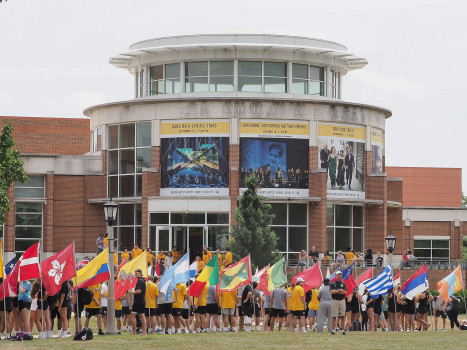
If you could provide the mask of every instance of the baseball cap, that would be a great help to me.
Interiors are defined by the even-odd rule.
[[[299,277],[298,279],[297,277],[297,282],[305,282],[305,280],[303,278]]]
[[[337,271],[336,274],[336,275],[341,274],[343,273],[341,271]]]

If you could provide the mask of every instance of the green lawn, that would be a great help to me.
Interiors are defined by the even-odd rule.
[[[343,348],[347,350],[376,349],[463,349],[467,348],[467,332],[458,331],[396,332],[349,332],[344,336],[340,334],[332,335],[325,332],[320,334],[316,332],[303,334],[282,331],[271,333],[256,332],[252,333],[207,333],[197,334],[133,336],[126,332],[118,336],[95,336],[93,340],[84,342],[72,341],[72,339],[58,339],[36,340],[23,342],[1,341],[0,345],[2,349],[87,349],[92,348],[97,349],[132,350],[153,348],[160,349],[194,349],[202,347],[208,349],[247,349],[294,349],[306,347],[327,349],[332,348]],[[92,318],[91,326],[97,334],[96,319]],[[72,319],[70,329],[74,329],[74,324]],[[467,318],[464,314],[459,319]]]

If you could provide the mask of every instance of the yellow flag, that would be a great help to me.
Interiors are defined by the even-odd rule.
[[[115,299],[117,299],[126,293],[126,291],[132,288],[136,285],[137,280],[135,277],[135,270],[140,269],[142,272],[142,276],[147,279],[148,275],[147,258],[147,252],[144,253],[127,263],[121,267],[116,281],[115,282]]]

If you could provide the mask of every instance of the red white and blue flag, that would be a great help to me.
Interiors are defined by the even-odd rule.
[[[429,288],[429,283],[427,271],[427,265],[425,264],[412,275],[404,284],[401,289],[401,291],[408,299],[412,300],[414,296],[423,292]]]

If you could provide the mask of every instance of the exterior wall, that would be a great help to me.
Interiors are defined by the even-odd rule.
[[[87,118],[50,118],[28,117],[0,117],[0,120],[5,120],[12,124],[15,128],[13,134],[16,144],[16,148],[22,153],[60,154],[63,155],[81,155],[90,151],[90,120]]]
[[[389,177],[399,177],[403,179],[403,206],[433,207],[462,207],[462,169],[458,168],[431,168],[423,167],[419,168],[411,167],[392,167],[387,166],[386,171]]]

